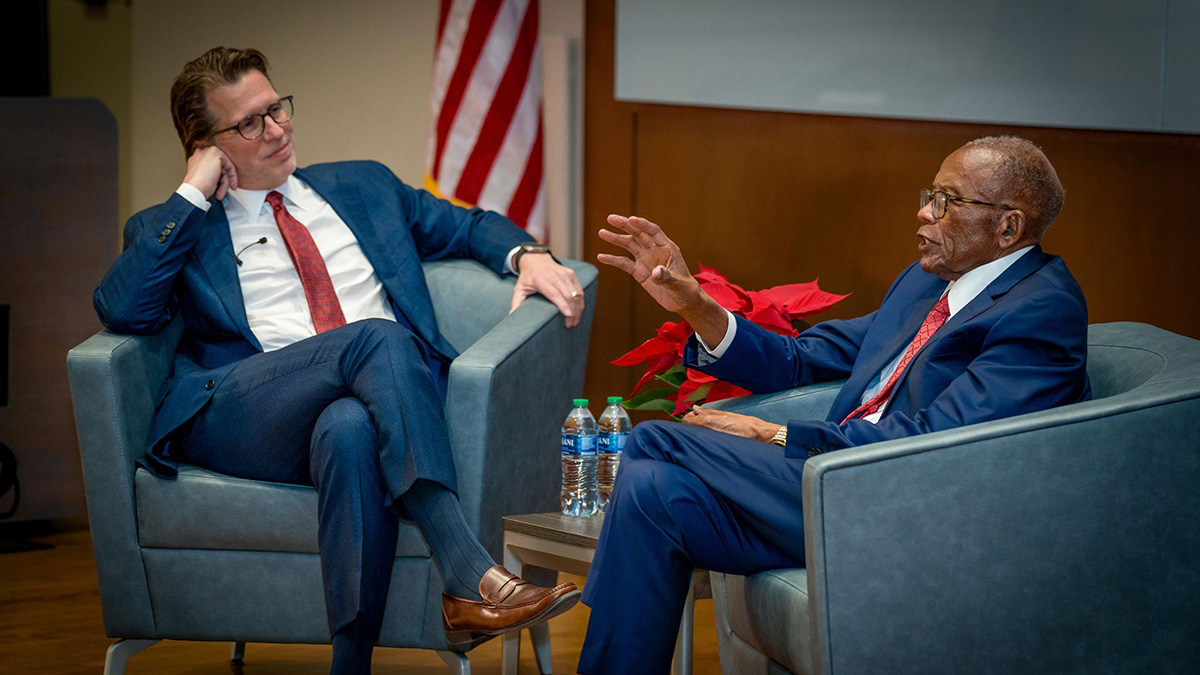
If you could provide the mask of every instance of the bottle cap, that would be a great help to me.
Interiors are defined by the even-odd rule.
[[[581,398],[577,398],[573,400],[573,405],[576,407],[587,407],[588,403],[588,399]]]
[[[608,405],[614,405],[622,403],[623,398],[619,396],[611,396],[607,398]]]

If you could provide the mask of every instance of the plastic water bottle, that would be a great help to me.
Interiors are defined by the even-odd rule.
[[[607,399],[608,405],[603,412],[599,420],[598,451],[598,489],[600,510],[605,510],[612,491],[621,456],[632,426],[629,416],[621,405],[622,398],[613,396]]]
[[[561,435],[562,458],[562,479],[561,508],[564,515],[586,517],[594,515],[597,509],[597,477],[596,473],[597,451],[597,435],[595,419],[587,408],[588,399],[573,399],[574,407],[564,422]]]

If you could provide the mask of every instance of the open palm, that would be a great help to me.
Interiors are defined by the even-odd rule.
[[[698,303],[702,295],[699,285],[690,272],[677,245],[667,237],[659,226],[643,218],[610,215],[607,220],[610,225],[627,233],[622,234],[602,229],[599,234],[602,239],[627,251],[633,259],[619,255],[601,254],[597,256],[599,261],[627,272],[665,309],[681,314]]]

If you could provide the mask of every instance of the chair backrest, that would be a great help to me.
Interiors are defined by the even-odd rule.
[[[1124,322],[1120,323],[1096,324],[1089,327],[1088,363],[1087,368],[1094,399],[1099,399],[1133,394],[1135,390],[1147,385],[1200,377],[1200,359],[1197,355],[1197,341],[1145,324]]]

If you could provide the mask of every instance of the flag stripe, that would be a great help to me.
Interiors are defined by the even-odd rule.
[[[478,0],[472,10],[454,73],[451,79],[438,117],[432,175],[437,179],[448,132],[457,114],[471,76],[502,3],[501,0]]]
[[[537,135],[540,105],[541,82],[539,76],[541,72],[540,50],[534,54],[534,62],[520,102],[497,155],[488,174],[484,187],[476,203],[484,208],[506,212],[523,174],[523,169],[527,161],[531,146]]]
[[[454,0],[441,0],[439,10],[439,18],[435,46],[435,55],[440,48],[450,10]]]
[[[529,156],[524,174],[507,212],[508,218],[524,228],[528,223],[537,196],[541,189],[543,166],[543,136],[541,118],[539,114],[538,132]]]
[[[457,198],[476,203],[514,117],[515,112],[524,92],[536,48],[536,38],[538,31],[538,8],[536,2],[529,2],[505,72],[497,87],[495,95],[488,110],[474,147],[458,181],[455,193]]]
[[[443,190],[448,194],[456,194],[460,177],[476,143],[487,112],[497,94],[498,87],[511,56],[528,0],[510,0],[503,5],[496,18],[468,84],[457,114],[452,125],[442,154],[440,170],[436,177]]]

